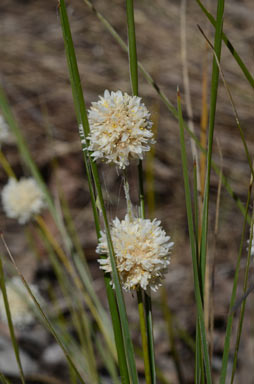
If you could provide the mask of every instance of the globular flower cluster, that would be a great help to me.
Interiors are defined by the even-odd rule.
[[[148,286],[154,291],[158,289],[170,263],[170,252],[173,246],[173,242],[170,242],[170,238],[165,232],[160,225],[160,221],[156,219],[153,220],[137,218],[131,219],[127,214],[124,220],[120,221],[117,217],[113,222],[111,229],[111,233],[115,255],[116,265],[124,290],[132,290],[140,287],[146,290]],[[101,232],[101,236],[96,252],[100,254],[106,254],[107,258],[99,260],[101,268],[106,272],[112,272],[111,264],[109,256],[108,245],[105,231]]]
[[[88,149],[92,151],[92,155],[95,160],[100,159],[108,163],[114,163],[120,168],[125,169],[129,164],[131,159],[143,159],[143,154],[150,150],[150,145],[156,142],[153,138],[153,133],[151,129],[152,125],[149,112],[139,97],[129,95],[120,91],[110,93],[107,89],[104,93],[104,97],[100,97],[99,101],[92,103],[92,107],[88,112],[88,116],[90,128],[90,134],[88,138],[90,143]]]
[[[24,328],[30,325],[34,322],[34,303],[31,297],[27,293],[26,289],[21,281],[18,277],[14,277],[6,283],[6,288],[9,306],[13,323],[17,328]],[[0,292],[0,320],[7,324],[7,317],[2,293]],[[38,289],[36,285],[30,285],[30,288],[33,294],[42,305],[44,301],[41,296]]]
[[[20,224],[24,224],[28,222],[34,215],[39,214],[45,205],[44,195],[36,182],[33,178],[22,178],[18,181],[11,177],[8,182],[4,187],[1,194],[2,198],[3,207],[7,217],[17,219]]]

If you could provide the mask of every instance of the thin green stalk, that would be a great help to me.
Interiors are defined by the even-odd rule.
[[[197,319],[196,321],[196,332],[195,349],[195,363],[194,378],[194,382],[195,384],[199,384],[200,382],[200,352],[201,350],[199,341],[200,339],[198,334],[198,330]]]
[[[196,339],[195,358],[195,384],[205,384],[205,376],[203,360],[201,337],[199,324],[197,318],[196,325]]]
[[[196,238],[197,243],[196,245],[198,251],[198,245],[199,227],[199,212],[198,208],[199,208],[198,196],[198,192],[197,173],[197,169],[195,161],[193,165],[194,183],[193,182],[194,186],[194,223]]]
[[[202,216],[201,248],[200,254],[201,272],[202,285],[201,287],[202,291],[202,296],[204,296],[205,275],[206,265],[207,242],[208,224],[208,217],[210,190],[210,185],[211,165],[213,145],[213,138],[215,122],[216,109],[219,78],[219,69],[215,57],[213,59],[213,64],[211,86],[210,108],[209,121],[208,146],[207,158],[206,177],[203,211]],[[220,61],[222,40],[223,19],[224,9],[224,0],[217,0],[217,15],[216,28],[214,42],[214,50],[219,61]]]
[[[130,73],[132,88],[132,92],[134,96],[138,96],[138,64],[136,46],[135,24],[134,15],[133,0],[126,0],[127,26],[128,24],[128,49],[129,59]],[[142,346],[148,348],[149,361],[151,376],[152,383],[156,383],[155,357],[154,356],[153,333],[152,312],[152,303],[150,295],[144,292],[144,300],[146,323],[147,338],[148,344]],[[144,220],[145,216],[145,201],[144,194],[143,171],[143,167],[142,162],[140,159],[138,167],[139,193],[139,197],[140,215]],[[144,356],[148,353],[144,350]],[[149,370],[145,366],[145,370]],[[144,361],[145,365],[148,362]]]
[[[6,288],[5,281],[3,266],[2,261],[2,255],[0,255],[0,285],[2,294],[8,323],[8,326],[10,333],[12,343],[19,371],[22,384],[25,384],[25,378],[20,358],[19,349],[18,343],[16,339],[11,313],[9,305],[8,296]]]
[[[181,100],[179,90],[177,94],[178,116],[180,131],[180,135],[181,153],[183,173],[185,193],[186,206],[190,241],[192,256],[193,271],[194,279],[194,286],[197,309],[197,315],[198,321],[200,328],[200,337],[202,344],[202,348],[205,367],[206,376],[207,384],[211,384],[212,382],[211,371],[207,344],[205,327],[204,320],[203,307],[201,295],[201,290],[198,271],[197,258],[197,250],[194,226],[192,209],[191,194],[188,175],[188,171],[187,164],[188,164],[185,145],[184,130],[183,119],[181,105]]]
[[[222,34],[222,38],[225,44],[229,50],[241,69],[246,78],[252,87],[254,87],[254,78],[249,71],[243,62],[241,58],[232,44],[227,37],[223,31]],[[196,0],[198,4],[211,23],[215,28],[216,25],[216,21],[214,17],[210,14],[206,8],[202,3],[200,0]]]
[[[95,186],[100,204],[105,227],[108,244],[110,260],[111,261],[113,282],[115,286],[116,298],[118,306],[119,314],[115,305],[111,310],[115,314],[112,319],[115,326],[119,327],[119,336],[122,332],[124,342],[122,344],[126,350],[121,350],[122,356],[119,360],[119,363],[124,360],[126,355],[128,365],[125,362],[124,367],[120,366],[121,374],[125,383],[129,382],[127,366],[133,383],[138,383],[138,379],[135,361],[134,350],[130,334],[124,300],[120,282],[116,266],[113,245],[110,233],[110,229],[105,208],[98,172],[96,165],[91,158],[89,152],[86,147],[86,139],[89,133],[89,126],[80,78],[69,23],[64,0],[60,0],[59,4],[60,16],[62,27],[67,60],[72,88],[74,103],[78,122],[82,124],[82,130],[84,130],[84,137],[81,144],[84,144],[88,159],[91,169]],[[118,341],[115,334],[116,345]],[[112,301],[109,301],[109,305],[112,305]],[[112,294],[111,299],[113,300],[114,296]]]
[[[141,62],[138,62],[138,66],[143,75],[147,81],[154,89],[166,107],[175,118],[178,119],[178,113],[172,102],[168,99],[166,95],[160,88],[160,87],[144,67]],[[117,42],[126,53],[128,53],[128,47],[121,37],[109,22],[95,7],[90,0],[83,0],[90,9],[94,12],[96,16],[101,22]],[[244,216],[245,209],[241,201],[238,197],[234,192],[231,187],[228,180],[225,175],[222,175],[222,182],[229,194],[236,203],[236,204],[243,215]],[[190,130],[187,124],[183,121],[184,128],[195,142],[201,151],[206,154],[205,148],[203,148],[198,139]],[[212,166],[217,175],[220,175],[220,169],[212,160]],[[232,53],[235,53],[234,57],[236,60],[237,54],[235,48],[232,47]],[[248,215],[248,221],[250,224],[251,220]]]
[[[142,343],[143,355],[144,362],[145,374],[146,384],[152,384],[152,380],[150,367],[150,363],[148,346],[148,342],[146,330],[146,326],[145,313],[141,287],[140,289],[139,287],[137,290],[138,309],[139,311],[140,326]]]
[[[204,374],[204,368],[202,356],[203,356],[202,351],[202,347],[200,331],[199,322],[197,318],[196,323],[196,336],[195,359],[195,384],[204,383],[205,379]],[[194,191],[194,226],[195,230],[196,248],[198,255],[199,253],[199,215],[198,206],[199,208],[198,199],[197,174],[197,168],[195,163],[194,161],[193,167],[194,183],[193,181]],[[199,270],[199,259],[197,259],[197,264]]]
[[[248,189],[248,195],[245,210],[245,214],[242,232],[240,246],[236,266],[233,285],[230,303],[228,316],[227,321],[227,325],[225,338],[223,351],[222,364],[220,379],[219,384],[225,384],[226,380],[228,362],[229,356],[230,346],[230,342],[234,312],[233,310],[235,302],[238,282],[240,268],[240,264],[243,248],[244,247],[245,233],[247,221],[247,215],[250,202],[251,193],[252,187],[252,182],[251,182]]]
[[[8,176],[8,177],[16,179],[16,177],[11,167],[9,162],[5,156],[1,149],[1,144],[0,147],[0,163],[2,166],[5,172]]]
[[[156,382],[156,370],[155,359],[154,344],[153,329],[152,308],[152,303],[150,294],[145,291],[144,292],[144,300],[145,310],[146,326],[148,343],[148,347],[150,363],[152,379],[152,383],[155,384]]]
[[[133,0],[126,0],[126,11],[127,15],[128,33],[128,47],[129,57],[130,75],[132,87],[132,91],[133,95],[138,96],[138,73],[137,60],[136,43],[135,28],[134,13],[133,4]]]
[[[244,317],[245,313],[245,308],[247,297],[244,298],[244,299],[241,306],[241,310],[240,315],[237,332],[237,337],[235,347],[234,357],[231,378],[231,384],[233,384],[237,366],[237,361],[242,330]],[[251,228],[249,242],[247,261],[245,270],[244,281],[243,293],[245,297],[247,291],[248,280],[250,264],[251,260],[251,253],[253,237],[253,225],[252,223]],[[254,210],[253,208],[252,216],[252,220],[254,220]]]

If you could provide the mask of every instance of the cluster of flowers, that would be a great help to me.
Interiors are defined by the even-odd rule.
[[[104,97],[100,96],[99,101],[92,103],[92,108],[87,112],[90,126],[90,134],[88,138],[88,148],[95,160],[100,159],[107,163],[113,163],[121,169],[125,169],[132,159],[142,160],[145,152],[149,151],[151,147],[155,142],[152,130],[152,125],[149,112],[139,97],[128,95],[119,91],[110,93],[107,89],[104,93]],[[115,254],[116,264],[123,288],[128,291],[136,289],[140,287],[145,290],[149,287],[154,291],[158,289],[170,263],[170,254],[173,244],[160,225],[160,221],[131,217],[127,214],[122,221],[115,217],[111,226],[111,233]],[[100,267],[106,272],[111,273],[112,269],[110,260],[107,240],[105,231],[102,231],[96,252],[101,255],[106,254],[108,257],[99,259]]]
[[[101,160],[107,163],[115,164],[119,169],[124,169],[129,165],[131,160],[142,160],[145,152],[149,151],[151,147],[155,142],[152,130],[152,124],[149,112],[139,97],[129,95],[120,91],[110,92],[106,90],[103,97],[100,97],[98,101],[93,103],[88,113],[90,132],[89,136],[84,140],[94,160]],[[111,232],[117,267],[123,288],[127,290],[133,290],[140,287],[146,290],[148,287],[155,291],[158,289],[170,263],[170,252],[173,245],[157,219],[152,220],[133,217],[127,214],[123,220],[115,219],[111,226]],[[18,181],[11,177],[1,193],[4,211],[8,217],[16,219],[21,224],[27,223],[34,215],[39,214],[45,205],[43,193],[33,178],[23,178]],[[100,255],[107,255],[99,260],[101,269],[108,273],[112,271],[107,241],[105,232],[103,230],[96,251]],[[4,126],[1,134],[4,138],[8,127]]]

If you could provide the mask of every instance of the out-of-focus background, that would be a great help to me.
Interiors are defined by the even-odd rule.
[[[103,300],[105,293],[103,276],[98,267],[95,254],[96,236],[72,97],[57,6],[57,1],[35,0],[2,0],[0,4],[0,81],[7,94],[32,154],[53,194],[59,185],[70,207],[73,219],[93,275],[96,291]],[[168,304],[174,316],[175,326],[193,336],[195,332],[195,314],[191,259],[189,246],[182,175],[181,170],[178,124],[162,103],[154,90],[140,74],[140,95],[152,113],[157,129],[157,140],[154,163],[155,211],[153,215],[161,220],[164,227],[175,243],[170,267],[165,282]],[[135,2],[136,11],[135,16],[138,57],[174,105],[176,104],[176,89],[179,85],[182,94],[184,113],[186,117],[181,44],[181,2],[177,0],[140,0]],[[87,107],[108,89],[131,92],[127,56],[88,7],[82,0],[70,0],[67,5]],[[215,204],[219,178],[212,172],[211,188],[209,257],[215,258],[214,287],[214,372],[220,369],[226,320],[242,226],[243,218],[234,201],[222,187],[218,233],[214,249]],[[250,174],[240,136],[226,91],[221,83],[219,90],[215,128],[214,159],[218,164],[222,161],[223,172],[229,179],[232,189],[244,203],[246,199]],[[195,1],[188,1],[186,16],[187,57],[193,118],[196,133],[199,137],[202,102],[202,74],[207,59],[208,78],[210,82],[212,55],[197,27],[198,23],[209,38],[213,41],[213,30]],[[33,329],[20,333],[21,348],[27,359],[27,372],[36,375],[46,371],[63,382],[64,360],[50,336],[37,324]],[[29,249],[25,228],[13,220],[6,218],[1,207],[0,215],[1,229],[20,268],[29,281],[36,282],[43,287],[47,278],[53,277],[46,254],[42,248],[39,262]],[[254,67],[254,4],[252,0],[226,1],[224,30],[251,72]],[[251,155],[254,149],[253,91],[225,46],[223,46],[222,59],[222,69],[233,96]],[[248,301],[242,341],[240,346],[237,382],[253,383],[254,340],[253,335],[253,298],[251,294]],[[166,331],[160,308],[160,292],[154,295],[155,342],[158,365],[172,383],[177,383],[175,370],[165,335]],[[100,173],[110,218],[123,217],[125,212],[121,180],[114,167],[100,165]],[[113,25],[126,42],[126,27],[125,4],[123,0],[98,0],[93,2],[95,6]],[[11,374],[15,383],[15,368],[11,357],[11,349],[6,328],[0,324],[0,371]],[[184,367],[186,382],[192,383],[194,358],[187,344],[181,339],[176,342]],[[2,148],[18,177],[29,175],[13,142]],[[137,205],[138,189],[136,179],[136,166],[128,170],[133,203]],[[138,324],[138,315],[135,307],[136,301],[131,295],[126,295],[129,315],[133,323]],[[58,236],[49,214],[45,212],[44,217],[53,234]],[[0,180],[1,188],[8,181],[4,172],[0,168]],[[186,135],[189,152],[189,165],[192,170],[192,162],[189,139]],[[215,15],[215,1],[209,4],[211,12]],[[137,326],[132,329],[134,337],[139,334]],[[244,251],[243,266],[247,255]],[[142,372],[142,360],[139,367]]]

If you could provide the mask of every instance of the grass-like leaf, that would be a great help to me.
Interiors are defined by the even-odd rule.
[[[197,249],[197,243],[195,235],[192,207],[191,196],[188,173],[187,160],[184,135],[184,129],[182,113],[181,104],[181,100],[179,90],[177,96],[178,112],[178,116],[180,131],[180,135],[181,153],[183,173],[186,205],[188,224],[190,241],[192,257],[193,271],[194,277],[194,286],[197,309],[198,326],[200,329],[200,339],[198,336],[196,347],[198,343],[199,345],[199,340],[201,340],[202,346],[202,351],[204,360],[206,376],[207,383],[211,384],[212,382],[210,366],[206,336],[203,311],[201,291],[201,286],[199,278],[197,259],[198,254]]]
[[[201,241],[200,252],[201,276],[202,284],[201,288],[203,297],[204,292],[205,276],[206,262],[207,244],[208,222],[209,199],[210,195],[210,179],[212,163],[213,140],[215,121],[217,98],[218,87],[219,79],[219,69],[216,60],[214,56],[213,63],[212,74],[211,87],[210,106],[209,121],[208,144],[207,158],[206,175],[206,179],[204,199],[203,209],[202,216],[202,224]],[[214,50],[219,61],[220,61],[222,41],[223,18],[224,10],[224,0],[217,0],[217,18],[215,35],[214,42]]]

